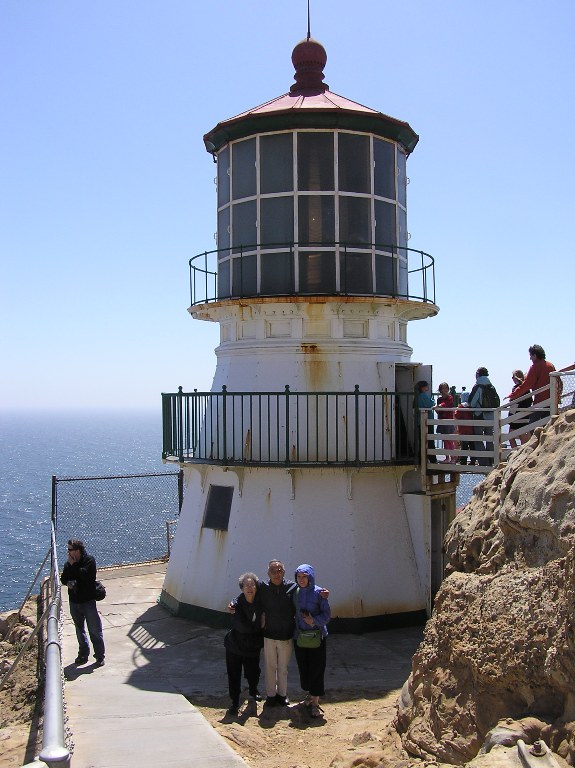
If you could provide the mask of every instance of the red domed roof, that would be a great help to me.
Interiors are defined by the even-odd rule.
[[[338,128],[372,133],[399,142],[408,154],[413,150],[419,138],[408,124],[332,92],[324,81],[323,69],[327,61],[327,54],[320,42],[308,37],[296,45],[292,53],[292,60],[295,70],[295,82],[287,93],[220,123],[203,137],[209,152],[215,152],[230,141],[255,134],[302,128],[334,129]]]

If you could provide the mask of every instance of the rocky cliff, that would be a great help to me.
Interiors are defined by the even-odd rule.
[[[441,587],[420,648],[413,658],[412,673],[403,690],[395,723],[405,749],[412,755],[460,765],[473,759],[505,719],[520,719],[530,739],[542,737],[556,753],[575,765],[575,554],[575,409],[555,418],[484,479],[448,531],[445,543],[449,575]]]

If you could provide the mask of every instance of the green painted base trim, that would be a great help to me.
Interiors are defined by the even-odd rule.
[[[331,634],[360,634],[389,629],[424,625],[428,617],[424,610],[390,614],[352,619],[333,617],[328,626]],[[167,610],[175,616],[189,619],[213,628],[229,628],[231,616],[227,613],[180,602],[163,589],[159,601]]]
[[[170,613],[175,616],[189,619],[213,628],[230,628],[231,624],[231,616],[226,612],[217,611],[203,607],[193,605],[180,602],[164,590],[162,590],[159,601]]]
[[[356,618],[345,618],[335,617],[330,620],[328,627],[330,634],[361,634],[384,630],[416,626],[423,626],[427,620],[427,615],[425,610]]]

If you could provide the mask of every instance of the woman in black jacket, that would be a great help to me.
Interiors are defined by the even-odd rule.
[[[249,572],[239,576],[240,595],[233,602],[234,612],[232,618],[232,628],[224,640],[226,651],[226,665],[231,703],[228,713],[232,715],[238,715],[241,684],[242,668],[249,687],[249,696],[256,701],[261,701],[258,685],[260,677],[260,655],[263,645],[262,622],[262,607],[257,595],[258,576]]]

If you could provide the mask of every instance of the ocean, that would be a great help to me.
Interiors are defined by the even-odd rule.
[[[50,546],[51,476],[94,476],[134,474],[171,471],[161,461],[162,439],[161,409],[159,405],[157,411],[31,412],[0,412],[0,611],[16,608],[24,597]]]

